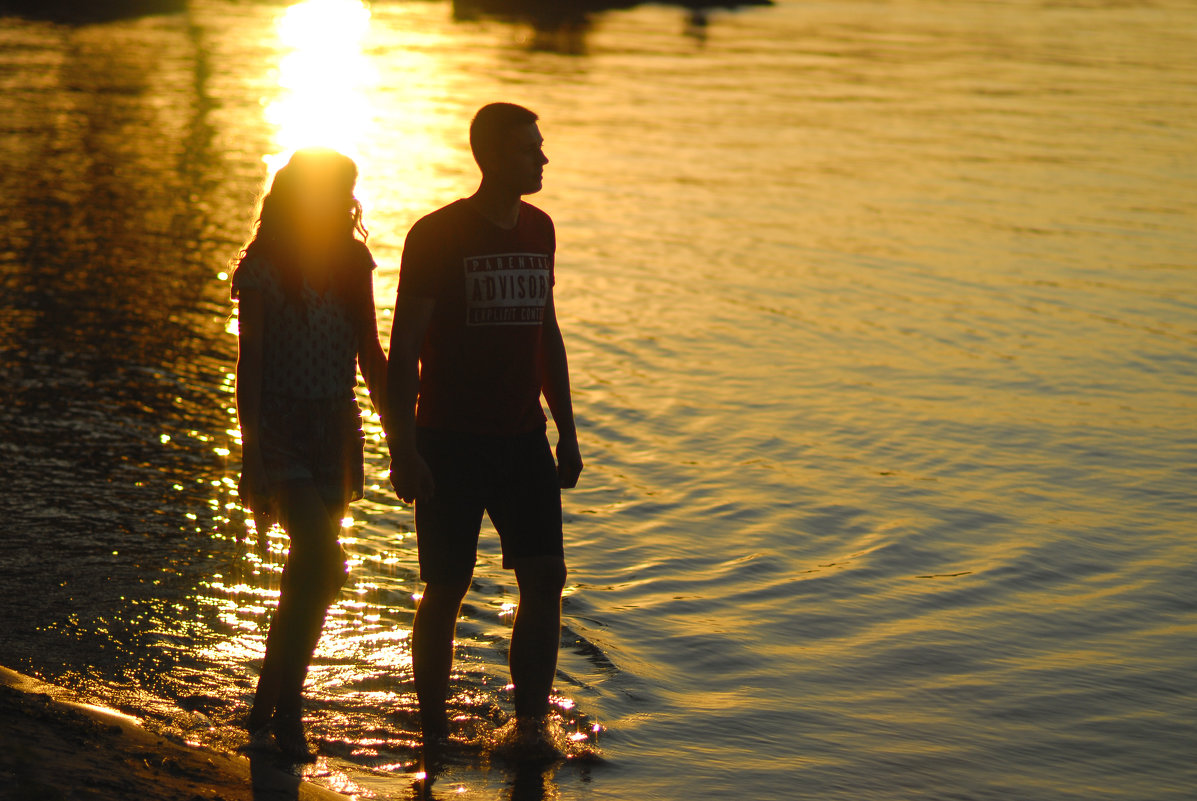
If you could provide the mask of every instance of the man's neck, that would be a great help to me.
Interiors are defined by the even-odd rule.
[[[513,229],[518,223],[521,204],[521,196],[503,188],[495,186],[483,180],[478,189],[469,199],[480,214],[500,228]]]

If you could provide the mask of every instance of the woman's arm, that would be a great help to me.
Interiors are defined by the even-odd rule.
[[[422,344],[432,316],[435,301],[429,298],[411,297],[399,294],[393,319],[389,353],[388,378],[388,413],[383,419],[391,457],[391,481],[399,498],[407,502],[430,497],[435,490],[431,472],[416,448],[415,412],[419,388],[419,357]]]
[[[386,414],[387,362],[380,343],[377,328],[373,288],[373,276],[368,274],[358,314],[359,365],[367,386],[374,409],[381,416]]]
[[[261,407],[265,303],[261,290],[245,288],[240,291],[238,303],[238,356],[236,368],[236,402],[242,442],[243,482],[250,493],[263,490],[264,471],[260,446],[260,413]],[[250,498],[242,498],[243,502],[249,502]]]

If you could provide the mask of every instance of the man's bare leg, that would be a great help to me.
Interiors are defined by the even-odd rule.
[[[448,736],[449,730],[445,707],[452,664],[455,627],[461,604],[470,584],[469,578],[459,582],[427,582],[413,621],[412,650],[414,680],[420,711],[424,741],[429,742]]]
[[[561,599],[566,577],[565,561],[559,557],[530,557],[516,561],[514,567],[520,595],[514,623],[509,654],[509,664],[512,677],[516,715],[520,719],[535,719],[544,717],[549,711],[548,699],[555,676],[561,628]]]

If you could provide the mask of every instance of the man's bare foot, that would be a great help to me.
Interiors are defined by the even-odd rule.
[[[496,731],[494,751],[505,758],[517,761],[553,761],[565,757],[561,742],[563,735],[557,722],[550,716],[514,718]]]

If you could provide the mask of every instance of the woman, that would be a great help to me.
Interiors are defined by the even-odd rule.
[[[242,252],[232,278],[232,296],[238,302],[239,342],[236,395],[242,439],[243,470],[239,487],[242,500],[262,524],[276,518],[291,538],[278,605],[268,634],[265,657],[248,722],[252,747],[268,746],[271,735],[283,753],[296,761],[314,761],[302,727],[301,692],[328,608],[348,575],[338,535],[350,501],[363,497],[363,436],[355,392],[358,363],[376,409],[382,410],[386,363],[375,324],[372,276],[374,262],[366,245],[361,206],[353,195],[358,171],[351,158],[325,149],[299,150],[276,174],[262,202],[254,236]]]

